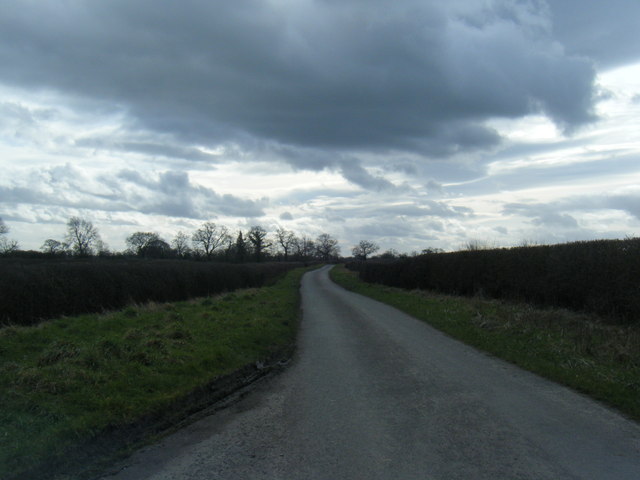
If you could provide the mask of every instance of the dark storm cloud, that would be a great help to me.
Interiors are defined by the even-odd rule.
[[[589,60],[566,54],[554,38],[547,7],[540,1],[446,2],[409,0],[398,2],[330,2],[196,1],[170,2],[114,0],[107,2],[0,2],[0,82],[28,88],[47,88],[122,105],[143,129],[174,134],[185,145],[192,143],[267,141],[298,147],[338,150],[406,150],[437,157],[494,147],[501,141],[498,133],[482,124],[486,118],[522,116],[540,111],[568,130],[592,120],[595,73]],[[377,189],[389,188],[385,180],[365,175],[355,167],[342,173],[356,183]],[[189,152],[175,151],[159,145],[133,145],[123,147],[189,158]],[[299,168],[318,169],[319,158],[297,159]]]
[[[384,169],[391,172],[400,172],[409,175],[415,175],[418,173],[417,168],[414,162],[409,161],[405,160],[398,161],[394,161],[390,162],[384,166]]]
[[[636,0],[550,0],[548,3],[551,9],[555,35],[565,46],[569,53],[587,56],[594,59],[604,68],[614,67],[628,63],[634,63],[640,60],[640,30],[638,26],[640,22],[640,3]]]
[[[359,163],[354,161],[350,162],[344,162],[341,167],[340,170],[344,178],[354,184],[369,190],[384,191],[392,191],[396,189],[395,185],[389,181],[381,177],[372,175],[365,170]]]
[[[301,149],[288,146],[274,145],[270,145],[266,150],[269,154],[274,155],[282,159],[296,170],[313,170],[317,171],[325,169],[332,169],[341,173],[346,180],[364,189],[379,191],[390,191],[397,190],[398,187],[386,179],[380,176],[373,175],[364,168],[360,160],[351,156],[309,148]]]

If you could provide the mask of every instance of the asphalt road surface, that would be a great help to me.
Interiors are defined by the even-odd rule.
[[[290,367],[281,374],[260,382],[247,396],[230,407],[197,422],[132,456],[118,473],[104,480],[331,479],[465,479],[550,479],[640,480],[640,426],[576,393],[458,343],[421,322],[390,307],[341,289],[329,280],[326,267],[305,275],[302,286],[304,315],[299,336],[299,349]]]

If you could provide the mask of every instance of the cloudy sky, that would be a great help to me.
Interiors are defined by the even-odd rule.
[[[157,231],[169,241],[177,231],[191,232],[208,220],[239,230],[258,224],[273,232],[277,225],[312,237],[326,231],[339,239],[344,254],[361,238],[405,252],[431,247],[455,250],[471,240],[502,246],[534,241],[547,243],[640,235],[640,1],[634,0],[273,0],[206,1],[202,0],[64,0],[0,0],[0,214],[23,249],[38,249],[46,238],[62,239],[68,217],[79,216],[92,220],[111,249],[123,250],[125,237],[136,231]]]

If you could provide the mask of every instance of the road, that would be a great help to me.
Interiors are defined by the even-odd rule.
[[[261,382],[242,400],[185,428],[131,457],[117,474],[104,480],[146,480],[367,479],[492,479],[588,479],[640,480],[640,426],[576,393],[457,342],[424,324],[390,307],[346,291],[329,281],[327,267],[304,275],[302,286],[304,317],[299,334],[299,347],[291,366],[281,374]]]

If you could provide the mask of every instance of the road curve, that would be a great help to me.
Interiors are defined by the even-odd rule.
[[[551,479],[638,480],[640,476],[640,426],[576,393],[458,343],[425,324],[390,307],[342,289],[329,281],[327,267],[306,274],[302,282],[303,315],[296,358],[286,372],[262,382],[250,394],[234,405],[185,428],[131,457],[120,471],[103,479],[107,480],[345,479],[492,479]]]

